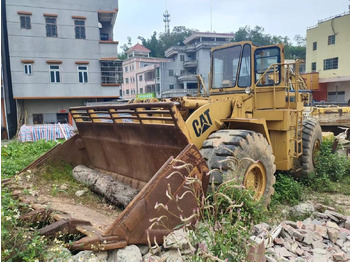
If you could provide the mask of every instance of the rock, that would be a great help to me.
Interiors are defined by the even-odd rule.
[[[142,256],[139,248],[135,245],[130,245],[122,249],[113,250],[113,252],[109,255],[108,259],[108,262],[141,262],[142,260]]]
[[[281,257],[292,257],[293,255],[284,247],[276,247],[275,250],[277,255],[279,255]]]
[[[309,235],[306,235],[303,240],[302,242],[308,245],[310,245],[314,242],[313,238]]]
[[[339,230],[338,230],[334,228],[328,228],[328,233],[329,239],[333,242],[331,243],[336,243],[336,242],[338,238],[340,233]]]
[[[327,221],[326,226],[329,228],[333,228],[339,230],[340,229],[338,225],[336,223],[329,221]]]
[[[297,217],[304,216],[308,216],[312,214],[315,211],[313,205],[307,203],[303,203],[292,207],[290,211],[291,216]]]
[[[100,262],[104,261],[102,262],[107,262],[108,256],[108,252],[106,251],[99,251],[101,252],[96,252],[94,253],[95,255],[99,260]]]
[[[66,248],[60,245],[56,246],[54,246],[49,249],[48,252],[46,259],[43,261],[51,262],[49,261],[64,262],[68,261],[73,258],[72,257],[71,252]]]
[[[156,262],[161,261],[161,258],[158,256],[150,254],[152,253],[147,253],[143,258],[143,262]]]
[[[313,215],[318,218],[323,219],[328,219],[328,216],[326,214],[318,212],[314,212]]]
[[[68,189],[68,185],[66,184],[62,184],[60,187],[61,190],[67,190]]]
[[[348,221],[345,221],[344,228],[350,230],[350,220],[346,220]]]
[[[266,223],[262,223],[260,224],[254,225],[254,234],[257,236],[263,232],[266,232],[270,230],[270,225],[269,225]]]
[[[75,195],[78,197],[80,197],[84,195],[87,191],[86,189],[82,190],[79,190],[75,192]]]
[[[181,255],[178,250],[169,250],[162,254],[160,261],[173,262],[183,262]]]
[[[285,224],[290,226],[294,228],[295,229],[299,228],[297,227],[297,223],[292,221],[284,221]]]
[[[343,215],[339,213],[329,210],[326,210],[324,213],[328,216],[333,216],[340,220],[345,221],[347,220],[345,215]]]
[[[82,251],[80,252],[74,256],[73,255],[70,261],[75,262],[85,261],[94,262],[99,262],[104,260],[100,260],[92,251]],[[106,261],[105,259],[104,261]]]
[[[328,246],[327,245],[320,241],[316,241],[312,243],[313,250],[314,249],[324,249]]]
[[[284,240],[281,238],[275,238],[274,243],[278,245],[283,245],[284,244]]]
[[[346,260],[346,254],[343,252],[340,252],[333,254],[333,260],[337,262],[347,261]]]
[[[320,225],[316,225],[315,228],[315,232],[324,238],[328,238],[327,229],[326,227]]]
[[[266,256],[266,262],[277,262],[277,260],[272,257],[273,256],[267,255]]]
[[[143,257],[145,255],[149,252],[149,246],[147,245],[138,245],[138,247]]]
[[[323,249],[319,248],[315,248],[311,250],[314,254],[319,254],[323,255],[327,254],[327,251]]]
[[[322,225],[322,222],[316,219],[315,218],[312,222],[311,221],[312,225]],[[328,217],[327,216],[327,218],[328,218]]]
[[[164,248],[171,249],[178,249],[176,248],[183,249],[187,249],[191,246],[189,244],[189,240],[188,231],[187,233],[184,229],[180,229],[174,231],[167,236],[166,237],[164,241]]]

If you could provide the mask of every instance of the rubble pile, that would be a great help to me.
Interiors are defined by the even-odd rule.
[[[350,261],[350,216],[346,216],[336,212],[330,207],[322,212],[316,209],[311,216],[303,221],[291,222],[293,221],[285,221],[281,223],[276,227],[272,228],[267,224],[264,223],[254,226],[254,234],[250,239],[252,244],[248,258],[249,261],[266,261],[270,262],[283,261],[294,261],[298,262],[315,261],[320,262],[337,261]]]

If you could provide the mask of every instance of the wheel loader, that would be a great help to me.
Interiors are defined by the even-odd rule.
[[[293,64],[284,64],[284,46],[280,44],[267,46],[256,46],[248,41],[213,48],[211,52],[211,67],[209,83],[209,91],[199,88],[198,96],[174,98],[161,102],[132,103],[121,105],[91,106],[70,108],[70,113],[74,119],[79,133],[61,145],[56,147],[26,168],[33,168],[52,161],[63,160],[73,165],[85,165],[106,174],[140,191],[135,198],[116,219],[107,231],[97,233],[83,223],[66,220],[43,230],[47,233],[66,227],[69,232],[82,231],[86,236],[72,245],[76,249],[111,249],[123,247],[129,244],[146,244],[148,239],[161,243],[164,236],[175,226],[181,223],[181,217],[189,217],[198,204],[190,194],[183,194],[186,189],[185,177],[195,177],[200,180],[202,191],[196,186],[197,195],[205,194],[210,179],[214,183],[220,183],[229,179],[235,178],[246,187],[254,191],[256,197],[268,204],[274,191],[275,170],[291,170],[299,174],[306,174],[313,171],[315,152],[320,146],[322,139],[321,129],[318,123],[312,120],[303,121],[303,95],[299,90],[299,61]],[[167,216],[167,229],[154,227],[150,229],[152,218],[165,215],[163,211],[154,207],[159,203],[163,203],[172,213],[181,212],[181,216]],[[170,187],[173,193],[182,201],[179,208],[164,195],[169,194]],[[192,168],[178,176],[171,175],[179,171],[179,164],[189,164]],[[212,169],[209,179],[207,172]]]

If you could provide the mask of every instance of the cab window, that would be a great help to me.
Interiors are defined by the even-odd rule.
[[[238,73],[238,68],[241,52],[242,47],[240,46],[235,46],[217,50],[213,52],[213,81],[212,88],[219,88],[232,87],[236,86],[237,75]]]
[[[263,48],[255,50],[255,78],[258,86],[267,86],[276,85],[280,83],[281,74],[280,65],[269,67],[273,64],[277,64],[280,63],[280,49],[277,47],[271,47],[267,48]]]

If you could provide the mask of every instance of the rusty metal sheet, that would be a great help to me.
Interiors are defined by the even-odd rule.
[[[104,250],[113,249],[117,246],[122,247],[123,245],[138,244],[147,244],[147,230],[151,240],[155,239],[161,245],[163,237],[170,233],[173,228],[181,224],[180,215],[185,218],[191,216],[197,207],[197,202],[192,194],[187,194],[176,202],[167,197],[167,191],[170,185],[173,195],[181,196],[188,190],[186,187],[186,177],[191,176],[196,177],[201,181],[202,187],[195,183],[194,191],[200,200],[201,195],[206,193],[209,181],[207,165],[194,145],[188,145],[179,155],[176,159],[170,158],[145,186],[134,199],[118,217],[108,230],[99,237],[91,237],[84,238],[74,243],[71,247],[73,249],[102,249]],[[165,225],[157,225],[149,229],[152,223],[151,219],[162,216],[167,216],[163,221]],[[156,203],[161,203],[168,206],[169,212],[161,208],[155,209]],[[184,163],[191,163],[190,173],[186,168],[178,169]],[[182,174],[173,174],[174,171],[178,171]]]

